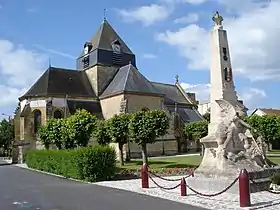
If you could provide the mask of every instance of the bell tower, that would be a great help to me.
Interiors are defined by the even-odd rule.
[[[105,18],[101,24],[98,31],[95,34],[92,39],[84,44],[82,53],[80,55],[77,59],[77,69],[85,71],[94,90],[97,96],[101,95],[104,90],[115,74],[120,67],[127,65],[130,63],[136,67],[136,61],[135,56],[133,53],[108,22]]]

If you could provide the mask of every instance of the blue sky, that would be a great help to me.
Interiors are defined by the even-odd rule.
[[[65,1],[43,0],[0,0],[0,111],[11,115],[17,103],[17,98],[29,88],[48,65],[49,58],[53,66],[69,68],[75,68],[75,59],[81,52],[84,42],[90,39],[98,28],[103,18],[103,10],[107,7],[106,18],[136,55],[138,68],[150,80],[170,83],[174,83],[174,76],[178,74],[183,87],[190,91],[196,92],[199,100],[206,101],[209,97],[209,35],[212,25],[211,15],[218,9],[224,17],[224,27],[228,32],[236,90],[247,106],[252,109],[256,107],[279,108],[279,99],[275,96],[279,88],[280,70],[280,64],[278,56],[280,30],[277,23],[279,16],[280,3],[276,0],[265,1],[246,0],[246,4],[240,0],[142,0],[102,1],[78,0]],[[269,34],[268,31],[275,31]]]

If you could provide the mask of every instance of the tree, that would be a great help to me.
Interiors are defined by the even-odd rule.
[[[50,144],[54,144],[59,150],[63,148],[63,137],[62,132],[64,120],[62,119],[57,119],[51,118],[50,120],[49,118],[46,124],[46,125],[40,127],[38,133],[41,141],[44,145],[46,149],[49,149]]]
[[[97,126],[97,121],[98,119],[93,115],[92,115],[87,111],[83,109],[78,109],[75,113],[75,114],[70,116],[66,121],[66,128],[72,133],[70,133],[66,131],[64,132],[65,134],[69,133],[68,140],[73,141],[74,141],[76,146],[84,147],[87,146],[93,132],[93,130],[95,130]]]
[[[207,136],[208,132],[208,126],[209,122],[207,120],[203,120],[203,121],[192,122],[190,123],[186,123],[184,127],[184,135],[189,139],[194,140],[197,146],[197,150],[199,150],[199,140],[204,137]]]
[[[209,122],[210,122],[210,112],[206,112],[203,116],[203,118]]]
[[[123,152],[123,145],[127,143],[129,135],[129,126],[131,115],[129,114],[118,114],[120,115],[115,115],[107,121],[108,128],[108,132],[110,136],[115,143],[118,143],[118,146],[120,154],[120,161],[121,165],[124,165]]]
[[[38,133],[40,140],[44,146],[46,150],[47,148],[47,151],[52,143],[51,139],[49,137],[49,131],[47,127],[48,126],[40,126],[40,129],[39,127]]]
[[[93,136],[96,140],[98,144],[103,145],[107,145],[111,142],[111,138],[109,133],[109,129],[107,121],[103,120],[99,120],[97,124],[97,126],[96,130],[93,131]]]
[[[11,122],[12,121],[6,121],[8,120],[4,119],[0,122],[0,146],[5,152],[9,151],[11,145],[14,137],[14,131],[13,126]]]
[[[160,137],[164,135],[168,132],[169,124],[169,120],[164,110],[153,110],[151,111],[140,111],[135,113],[132,117],[130,125],[131,136],[134,142],[141,146],[142,152],[143,165],[144,164],[148,164],[147,149],[147,144],[152,144],[156,142],[156,138]]]
[[[280,139],[280,117],[275,115],[266,115],[262,116],[255,115],[248,117],[244,120],[249,123],[249,125],[253,127],[254,129],[253,133],[254,133],[257,135],[261,135],[267,143],[271,143],[276,140]]]
[[[194,122],[188,123],[186,123],[184,127],[184,134],[189,138],[195,139],[200,139],[206,136],[207,136],[208,132],[208,126],[209,122],[207,120],[203,120],[201,121]]]

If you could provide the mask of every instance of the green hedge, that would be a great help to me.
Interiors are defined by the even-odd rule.
[[[106,146],[93,146],[84,148],[72,150],[32,150],[28,151],[26,158],[26,163],[28,167],[64,176],[70,178],[80,179],[92,182],[99,181],[108,180],[114,176],[116,171],[116,154],[113,148]]]

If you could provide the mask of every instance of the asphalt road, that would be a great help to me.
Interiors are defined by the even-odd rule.
[[[10,165],[2,165],[0,168],[0,210],[21,210],[25,209],[32,210],[130,210],[198,210],[202,210],[204,209],[183,204],[130,192],[94,185],[81,183],[48,175],[31,171],[29,170]]]

